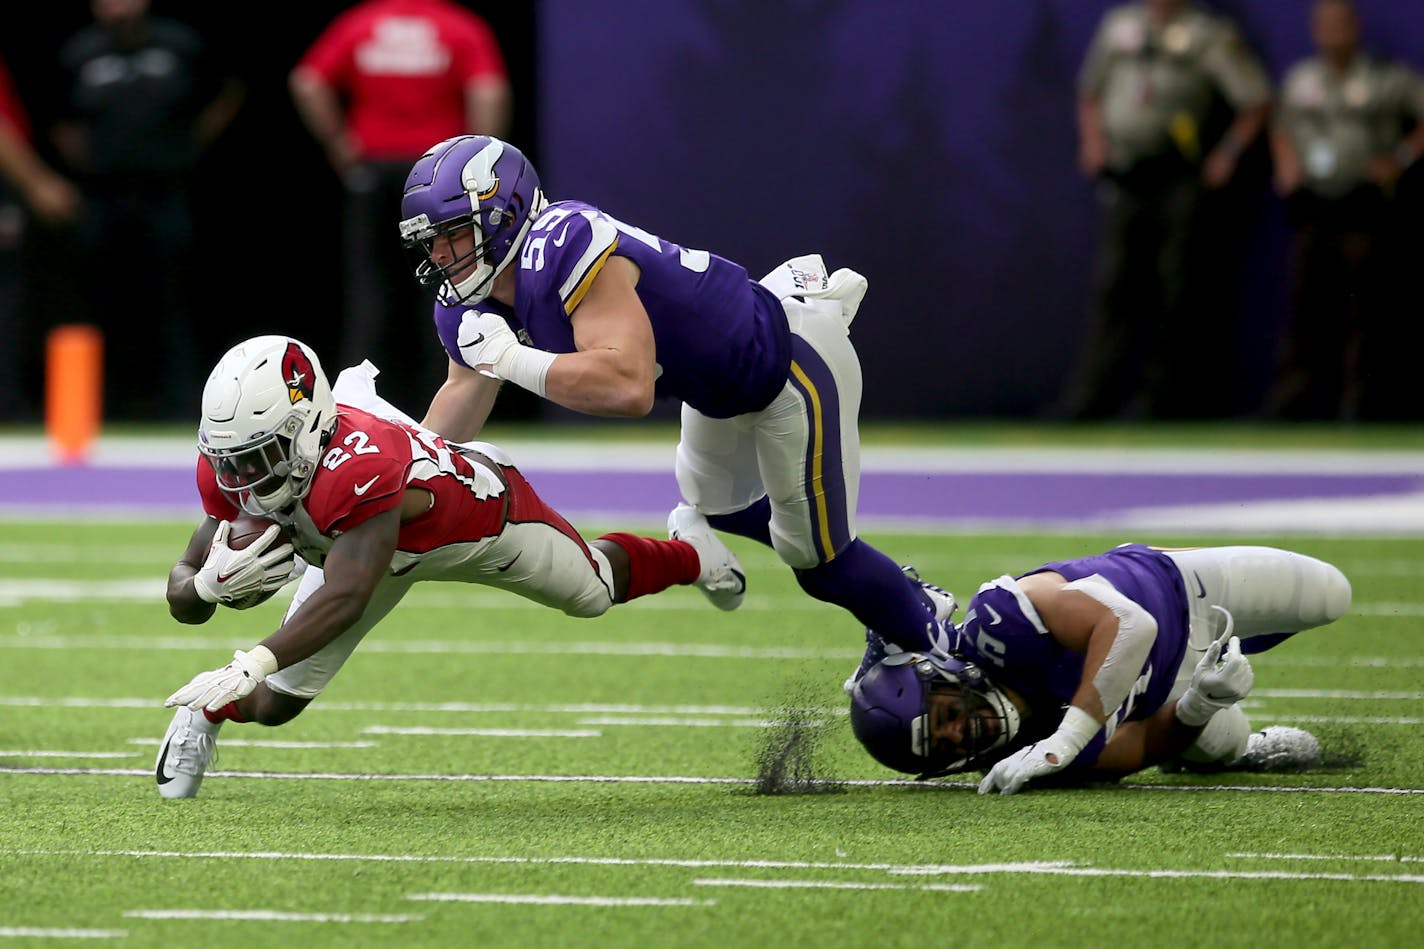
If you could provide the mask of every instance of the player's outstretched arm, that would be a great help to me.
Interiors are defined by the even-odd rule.
[[[400,510],[398,506],[374,516],[339,536],[334,542],[323,563],[324,583],[276,631],[262,641],[261,646],[271,651],[281,669],[306,659],[337,638],[360,619],[377,585],[389,569],[396,548],[400,524]]]
[[[501,382],[450,360],[447,378],[435,395],[420,425],[454,442],[467,442],[477,438],[491,411]]]

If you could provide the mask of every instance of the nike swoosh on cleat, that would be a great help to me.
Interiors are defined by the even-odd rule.
[[[1204,585],[1199,575],[1196,571],[1193,571],[1193,576],[1196,580],[1198,588],[1197,598],[1206,598],[1206,593]]]
[[[364,484],[354,487],[354,491],[357,496],[364,495],[375,482],[379,479],[379,475],[374,477]]]
[[[173,780],[173,776],[166,776],[164,772],[164,766],[171,741],[171,737],[165,744],[157,762],[156,769],[156,780],[159,785],[163,785]]]
[[[732,574],[738,579],[740,586],[737,592],[743,595],[746,591],[747,585],[745,575],[741,572],[732,569]]]

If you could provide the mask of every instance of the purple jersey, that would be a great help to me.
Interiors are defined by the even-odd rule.
[[[1189,626],[1186,595],[1180,571],[1169,557],[1144,545],[1128,544],[1098,555],[1046,564],[1020,577],[1052,571],[1071,581],[1098,575],[1150,613],[1158,624],[1157,637],[1129,695],[1099,734],[1073,762],[1073,768],[1093,765],[1118,722],[1145,719],[1166,703],[1187,646]],[[1083,657],[1065,648],[1051,635],[1014,578],[1004,577],[983,585],[970,602],[955,650],[976,662],[994,680],[1021,693],[1037,709],[1068,705],[1082,680]],[[1055,729],[1061,716],[1051,715],[1043,723],[1043,735]]]
[[[557,353],[576,352],[570,317],[611,255],[625,257],[640,269],[636,291],[651,323],[659,368],[657,395],[677,398],[711,418],[727,418],[764,408],[784,388],[790,371],[791,347],[789,327],[781,303],[739,265],[704,251],[689,250],[623,223],[581,201],[554,202],[541,212],[521,245],[513,310],[489,299],[478,307],[502,316],[536,348]],[[465,366],[457,344],[459,324],[468,307],[436,304],[435,319],[441,340],[453,360]]]

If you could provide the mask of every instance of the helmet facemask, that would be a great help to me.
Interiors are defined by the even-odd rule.
[[[923,668],[916,670],[923,683],[921,713],[911,724],[911,738],[915,752],[929,763],[923,777],[974,769],[976,764],[1011,741],[1019,729],[1021,717],[1016,706],[1002,691],[982,678],[975,687],[954,680],[925,660],[921,660],[921,666],[931,666],[928,676]],[[960,738],[957,742],[945,734],[946,728],[959,725]]]
[[[414,271],[417,282],[423,287],[433,289],[439,301],[449,306],[478,304],[489,297],[495,279],[509,263],[518,241],[512,242],[511,251],[503,260],[493,260],[502,232],[514,225],[514,215],[507,210],[492,208],[483,213],[489,223],[477,227],[475,214],[463,215],[438,224],[413,227],[409,236],[404,237],[404,245],[415,263]],[[440,242],[449,246],[452,259],[445,266],[434,262]],[[472,247],[462,252],[454,253],[455,245],[470,240]],[[403,233],[411,222],[402,222]]]
[[[858,679],[852,692],[851,723],[857,738],[870,754],[887,767],[924,778],[981,768],[985,762],[995,760],[1020,732],[1021,714],[1008,695],[988,681],[976,665],[958,654],[932,655],[907,652],[890,655],[877,663]]]
[[[285,431],[300,428],[301,419],[292,414],[283,422],[283,432],[275,432],[232,450],[214,449],[200,445],[200,450],[214,470],[217,486],[243,510],[251,515],[266,516],[280,512],[306,495],[315,469],[315,463],[294,456],[292,437]]]

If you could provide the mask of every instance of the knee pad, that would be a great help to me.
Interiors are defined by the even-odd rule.
[[[1350,606],[1352,598],[1352,589],[1350,583],[1343,573],[1332,565],[1325,564],[1325,576],[1323,596],[1326,622],[1332,622],[1343,616]]]

